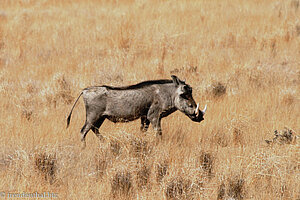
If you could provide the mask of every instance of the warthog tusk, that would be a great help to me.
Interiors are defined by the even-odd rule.
[[[199,103],[197,103],[197,106],[195,110],[195,114],[198,115],[199,113]]]
[[[202,112],[203,114],[204,115],[207,109],[207,104],[206,104]]]

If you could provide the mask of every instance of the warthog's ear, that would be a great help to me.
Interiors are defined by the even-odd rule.
[[[181,83],[180,79],[176,76],[175,75],[171,75],[171,77],[173,81],[173,83],[177,86]]]

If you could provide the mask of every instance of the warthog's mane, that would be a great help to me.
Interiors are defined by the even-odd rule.
[[[160,80],[154,80],[144,81],[133,85],[118,87],[104,85],[101,87],[105,87],[112,90],[123,90],[134,89],[138,89],[153,85],[154,84],[162,84],[173,83],[173,81],[171,80],[164,79]]]

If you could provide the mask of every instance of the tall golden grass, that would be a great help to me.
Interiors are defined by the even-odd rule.
[[[1,107],[0,190],[7,193],[38,192],[57,192],[59,199],[207,199],[300,199],[300,179],[299,142],[269,145],[263,140],[273,138],[274,130],[282,130],[285,126],[293,130],[294,137],[300,130],[300,0],[262,1],[226,0],[156,1],[136,0],[119,1],[97,0],[0,0],[0,103]],[[66,130],[66,117],[75,99],[83,88],[93,85],[127,85],[150,79],[169,78],[172,73],[185,80],[194,88],[194,97],[201,105],[208,104],[208,110],[204,121],[199,124],[191,122],[188,118],[179,112],[163,119],[162,125],[164,140],[159,144],[155,144],[155,135],[151,129],[145,135],[139,132],[139,121],[123,124],[116,124],[106,121],[100,129],[106,140],[100,143],[92,132],[87,135],[87,148],[81,151],[79,131],[85,121],[85,110],[82,102],[75,108],[70,128]]]

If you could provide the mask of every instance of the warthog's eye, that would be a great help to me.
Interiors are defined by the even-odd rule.
[[[186,93],[188,93],[192,94],[192,88],[190,86],[186,85],[183,87]]]

